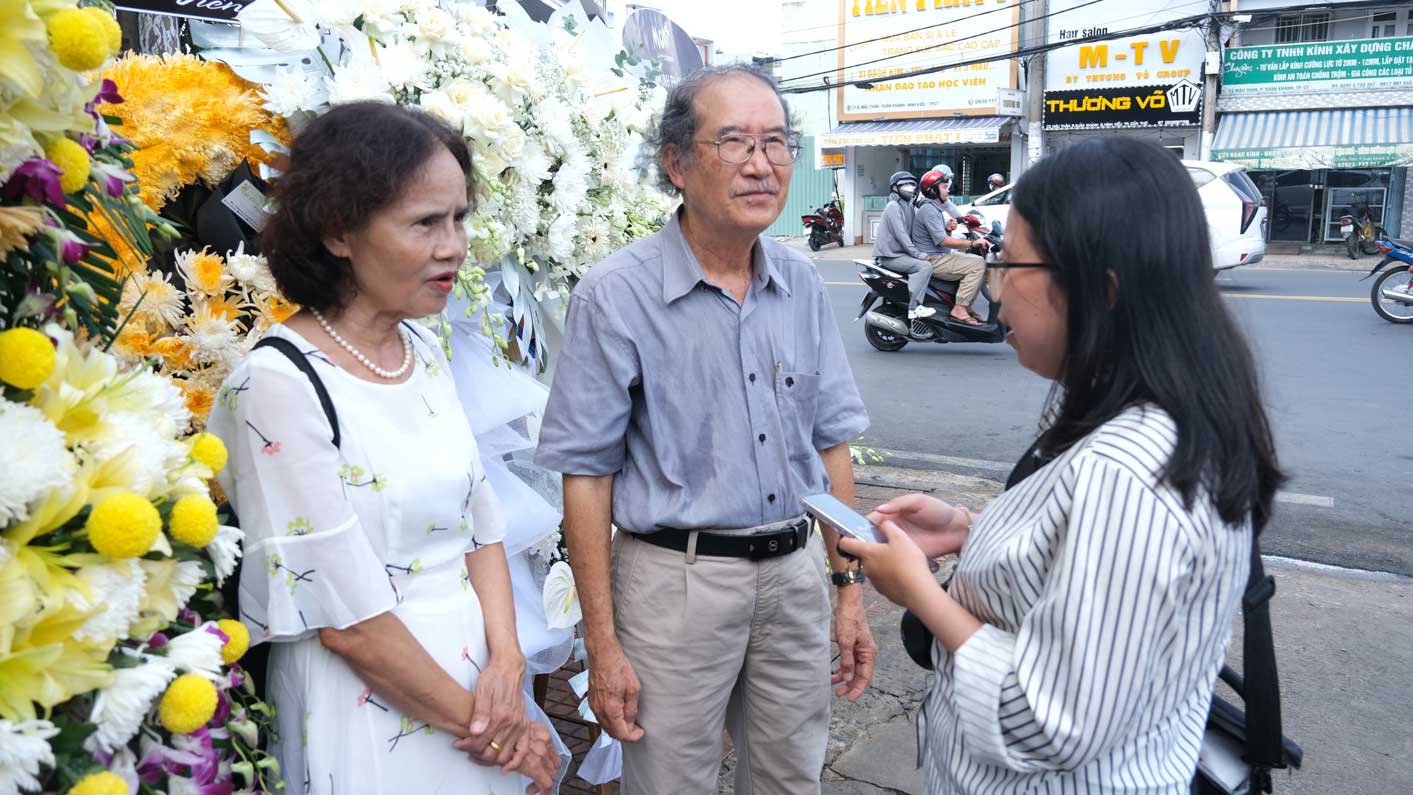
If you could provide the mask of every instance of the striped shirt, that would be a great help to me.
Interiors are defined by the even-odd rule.
[[[954,655],[934,647],[937,677],[924,702],[919,728],[928,793],[1154,793],[1186,795],[1194,771],[1214,686],[1248,574],[1251,526],[1226,526],[1211,501],[1200,496],[1190,511],[1159,475],[1176,444],[1176,425],[1160,408],[1131,407],[998,498],[979,517],[964,548],[948,592],[984,624]]]

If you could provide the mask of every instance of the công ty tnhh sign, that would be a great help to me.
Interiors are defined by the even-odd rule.
[[[1227,49],[1223,69],[1223,94],[1230,96],[1281,93],[1300,93],[1366,90],[1408,85],[1413,75],[1413,37],[1252,46]]]

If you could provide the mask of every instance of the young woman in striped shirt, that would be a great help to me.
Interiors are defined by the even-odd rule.
[[[922,494],[895,499],[873,514],[889,543],[841,542],[841,549],[857,556],[877,590],[914,613],[937,638],[931,654],[937,675],[919,716],[928,793],[1188,793],[1214,685],[1248,573],[1251,539],[1266,524],[1281,476],[1250,350],[1214,284],[1205,214],[1192,181],[1179,161],[1157,145],[1116,137],[1076,144],[1038,163],[1016,184],[999,281],[1004,320],[1020,364],[1055,383],[1042,432],[1005,491],[978,516]],[[927,557],[962,555],[947,590],[928,572]]]

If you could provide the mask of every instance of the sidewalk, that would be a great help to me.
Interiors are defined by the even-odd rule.
[[[1282,689],[1285,732],[1305,748],[1305,768],[1292,774],[1276,773],[1278,795],[1367,795],[1413,792],[1413,733],[1408,730],[1413,718],[1413,581],[1275,561],[1268,564],[1278,583],[1272,609]],[[922,775],[916,768],[913,716],[928,686],[928,673],[914,665],[901,648],[897,629],[901,610],[869,590],[865,594],[866,611],[881,652],[872,686],[857,703],[835,700],[823,787],[824,795],[922,794]],[[857,503],[862,512],[906,491],[925,491],[976,510],[982,508],[1001,488],[995,481],[946,473],[881,466],[858,468]],[[583,727],[567,721],[572,699],[556,698],[556,691],[568,690],[559,674],[552,686],[549,710],[577,753],[563,793],[589,793],[591,789],[573,775],[588,743]],[[719,791],[733,793],[734,754],[726,753]],[[1239,618],[1231,655],[1233,666],[1240,670]]]
[[[1353,271],[1366,272],[1379,260],[1375,256],[1364,256],[1357,260],[1349,260],[1342,247],[1326,246],[1307,253],[1270,253],[1259,263],[1238,268],[1231,271],[1272,269]],[[841,247],[831,245],[818,252],[811,252],[804,237],[777,237],[776,239],[816,260],[872,259],[872,247],[868,245]]]

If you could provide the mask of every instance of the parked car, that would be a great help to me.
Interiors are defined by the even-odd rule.
[[[1222,162],[1183,160],[1183,164],[1194,181],[1205,209],[1213,244],[1213,264],[1215,270],[1225,270],[1262,261],[1266,254],[1266,235],[1267,211],[1258,188],[1248,175],[1244,166]],[[1009,210],[1011,185],[1007,185],[981,197],[962,211],[979,210],[987,221],[998,220],[1005,226]]]

